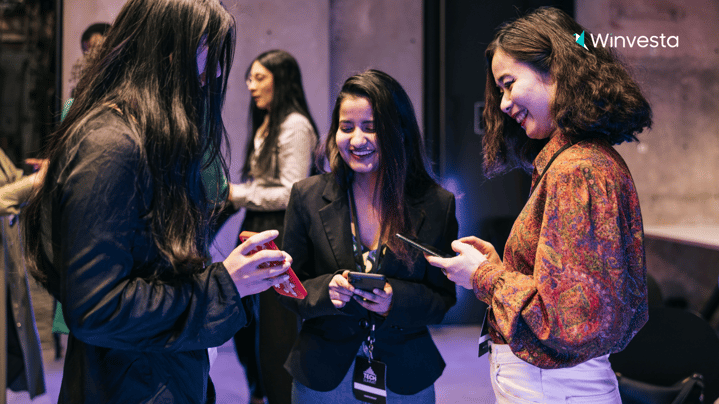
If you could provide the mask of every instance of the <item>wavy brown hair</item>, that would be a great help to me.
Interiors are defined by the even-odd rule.
[[[500,49],[516,60],[524,63],[543,75],[548,75],[556,84],[556,92],[551,111],[558,129],[575,140],[595,138],[606,139],[611,145],[637,140],[636,135],[651,126],[651,108],[637,84],[631,77],[627,69],[612,49],[594,47],[590,40],[585,42],[588,51],[576,43],[573,34],[584,32],[588,38],[589,32],[563,11],[550,7],[543,7],[513,21],[503,24],[498,30],[485,53],[487,64],[484,119],[486,126],[483,142],[485,172],[491,176],[519,167],[530,168],[535,156],[548,141],[529,139],[519,125],[500,110],[501,95],[491,68],[493,56]]]

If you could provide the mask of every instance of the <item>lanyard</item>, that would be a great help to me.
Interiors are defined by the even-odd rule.
[[[354,257],[356,265],[364,271],[365,265],[364,260],[362,257],[362,246],[360,240],[360,231],[351,183],[348,189],[348,196],[350,207],[350,212],[351,220],[354,225],[355,231],[355,235],[353,236],[354,250]],[[370,360],[374,360],[373,355],[373,345],[375,341],[375,333],[376,323],[374,313],[370,313],[370,332],[364,345],[366,354]],[[384,247],[382,243],[380,243],[376,257],[371,272],[376,273],[379,271],[384,253]]]
[[[540,176],[539,176],[532,189],[529,196],[531,196],[536,188],[539,184],[542,179],[547,172],[550,166],[554,161],[561,153],[569,148],[575,144],[570,141],[570,142],[564,145],[556,152],[554,154],[550,159],[546,165]]]
[[[355,234],[353,237],[353,255],[357,267],[362,269],[364,273],[365,263],[362,254],[362,248],[360,234],[360,230],[358,222],[356,207],[354,201],[354,197],[351,183],[348,189],[348,196],[350,207],[350,212],[351,220],[354,225],[355,230]],[[381,242],[378,248],[376,257],[373,263],[371,273],[378,273],[380,268],[381,263],[384,256],[384,246]]]

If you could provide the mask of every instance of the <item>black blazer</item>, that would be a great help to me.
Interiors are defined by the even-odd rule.
[[[326,392],[337,387],[351,366],[362,343],[369,335],[368,320],[373,319],[377,322],[373,357],[387,364],[387,386],[391,391],[401,394],[414,394],[431,385],[442,374],[445,364],[428,331],[427,324],[439,324],[450,307],[456,303],[456,287],[439,269],[431,266],[420,255],[412,267],[407,267],[389,249],[381,264],[380,273],[384,273],[393,289],[393,304],[386,319],[365,309],[352,299],[343,309],[336,309],[329,298],[329,284],[332,277],[346,269],[355,270],[347,193],[341,190],[332,173],[304,179],[293,186],[285,219],[284,249],[294,258],[292,266],[309,294],[304,300],[282,297],[283,304],[300,315],[304,320],[299,336],[285,364],[286,369],[299,382],[314,390]],[[455,200],[452,194],[438,186],[427,190],[421,198],[407,202],[411,224],[419,239],[445,251],[451,251],[450,243],[457,238],[458,224],[455,215]]]

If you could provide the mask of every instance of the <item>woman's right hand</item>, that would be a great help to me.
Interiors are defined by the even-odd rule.
[[[452,249],[459,254],[450,258],[443,258],[431,256],[424,254],[429,264],[443,269],[447,277],[458,285],[470,290],[473,288],[473,281],[475,273],[487,262],[498,266],[502,265],[501,260],[494,247],[490,243],[473,236],[458,239],[452,242]]]
[[[25,163],[32,166],[34,171],[31,175],[33,178],[33,188],[36,189],[40,187],[43,183],[45,175],[46,175],[49,163],[49,160],[44,159],[29,158],[25,160]]]
[[[270,230],[255,234],[233,250],[223,262],[242,297],[264,291],[273,286],[289,280],[289,275],[285,273],[291,266],[292,258],[284,251],[267,249],[248,255],[258,247],[276,238],[280,233],[276,230]],[[262,265],[271,262],[282,262],[282,265],[258,268]]]
[[[459,239],[460,242],[471,245],[485,256],[490,263],[497,266],[501,266],[502,262],[501,258],[492,244],[486,241],[480,239],[474,236],[468,236]]]
[[[343,308],[352,298],[354,291],[354,287],[347,281],[349,270],[346,270],[341,274],[334,275],[329,284],[329,292],[331,301],[337,309]]]

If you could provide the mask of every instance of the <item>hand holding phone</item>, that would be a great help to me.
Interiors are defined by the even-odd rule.
[[[350,284],[354,286],[354,298],[361,306],[382,316],[387,316],[392,303],[393,293],[391,286],[386,280],[385,276],[381,274],[356,272],[348,272],[347,277]],[[377,294],[373,291],[378,288]]]
[[[307,291],[291,268],[289,268],[287,272],[289,276],[288,280],[279,284],[280,285],[273,286],[276,292],[282,295],[300,299],[302,299],[307,296]],[[278,250],[277,245],[272,241],[270,241],[249,252],[247,255],[251,255],[265,249]],[[259,268],[268,268],[283,265],[284,261],[273,261],[261,264],[260,263]],[[249,231],[243,231],[240,235],[240,241],[243,242],[257,233]]]

